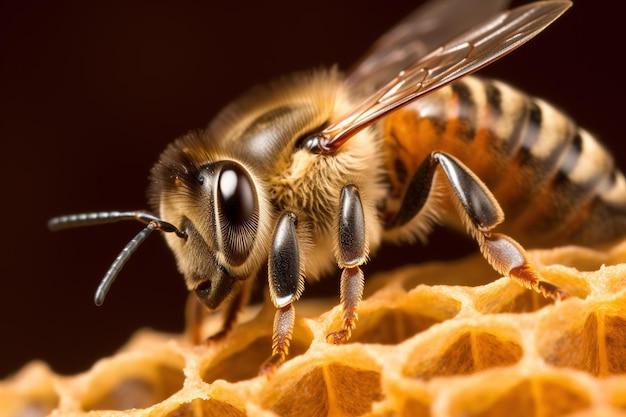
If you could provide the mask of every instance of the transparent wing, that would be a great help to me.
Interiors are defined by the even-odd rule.
[[[361,104],[317,135],[309,139],[308,144],[321,153],[333,153],[354,134],[370,125],[388,113],[396,109],[494,61],[525,43],[548,26],[571,6],[571,1],[554,0],[532,3],[499,14],[482,24],[450,41],[398,73],[395,77]]]
[[[507,7],[510,0],[430,0],[411,13],[385,34],[370,48],[362,59],[354,65],[347,78],[346,83],[350,90],[356,92],[367,91],[371,92],[385,84],[395,76],[400,71],[451,39],[465,32],[490,18]]]

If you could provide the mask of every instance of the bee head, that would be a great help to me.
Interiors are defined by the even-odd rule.
[[[196,144],[205,143],[202,132],[192,132],[169,146],[153,169],[150,195],[154,208],[161,217],[174,224],[186,235],[186,239],[178,239],[174,236],[166,235],[167,242],[175,254],[180,272],[184,275],[188,288],[196,293],[202,303],[212,309],[216,309],[231,292],[236,282],[253,277],[258,271],[267,254],[262,244],[267,234],[260,225],[261,211],[264,205],[264,199],[260,197],[254,177],[244,163],[221,157],[205,146],[198,152]]]

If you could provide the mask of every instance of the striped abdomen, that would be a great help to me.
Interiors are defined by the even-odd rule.
[[[543,101],[524,94],[500,82],[473,77],[466,77],[390,115],[383,123],[387,166],[391,187],[388,207],[398,206],[394,202],[402,199],[408,182],[422,160],[433,150],[448,152],[463,161],[492,191],[505,212],[505,222],[498,229],[531,246],[566,243],[595,244],[606,242],[626,234],[626,181],[609,154],[588,132],[578,127],[570,118]],[[440,213],[444,223],[459,224],[453,209]]]

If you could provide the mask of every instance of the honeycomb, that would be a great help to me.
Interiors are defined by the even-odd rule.
[[[0,383],[0,415],[16,417],[37,416],[265,416],[527,416],[626,416],[626,241],[601,251],[572,247],[528,252],[529,256],[546,279],[569,290],[574,297],[561,302],[551,302],[505,278],[485,283],[489,268],[481,257],[473,256],[452,262],[408,266],[369,278],[366,296],[361,304],[358,325],[349,343],[337,346],[326,343],[326,333],[340,327],[341,311],[335,299],[303,300],[297,304],[298,315],[289,359],[270,379],[256,374],[270,352],[273,310],[267,303],[247,308],[243,321],[224,342],[199,346],[188,344],[186,335],[168,335],[142,329],[114,356],[99,360],[87,372],[72,376],[57,376],[42,362],[32,362],[12,377]],[[202,329],[209,334],[220,326],[220,316],[209,316]]]

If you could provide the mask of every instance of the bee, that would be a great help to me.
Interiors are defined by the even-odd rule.
[[[191,131],[168,145],[151,171],[150,211],[86,213],[52,218],[48,224],[52,230],[135,219],[146,226],[126,245],[110,267],[96,291],[95,304],[102,304],[110,286],[137,247],[155,230],[162,231],[188,287],[210,311],[225,306],[223,330],[207,340],[216,341],[226,336],[248,298],[254,278],[267,267],[270,299],[276,309],[271,352],[260,373],[271,374],[286,360],[294,326],[295,304],[304,291],[305,282],[340,271],[340,299],[343,313],[341,327],[327,336],[329,343],[345,343],[355,326],[364,284],[362,266],[383,242],[408,242],[426,238],[435,223],[466,230],[476,241],[485,259],[497,272],[554,299],[566,299],[568,291],[544,280],[529,262],[523,246],[565,243],[597,244],[622,236],[626,230],[626,184],[608,152],[586,131],[544,101],[526,95],[500,82],[469,75],[530,40],[572,6],[568,0],[539,1],[500,13],[501,1],[434,0],[417,9],[378,41],[364,58],[345,75],[334,68],[295,74],[255,88],[224,108],[204,130]]]

